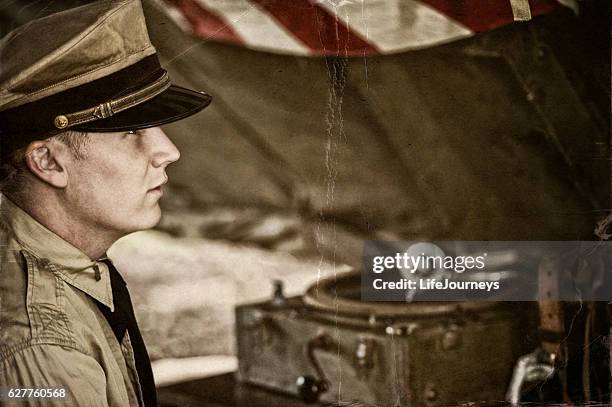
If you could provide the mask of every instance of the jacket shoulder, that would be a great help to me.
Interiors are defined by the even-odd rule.
[[[39,343],[56,344],[76,348],[76,344],[70,329],[69,322],[65,314],[62,303],[64,286],[53,273],[43,269],[36,258],[29,254],[7,231],[0,227],[0,359],[4,359],[26,347]]]
[[[21,248],[8,232],[0,227],[0,353],[5,347],[29,337],[29,321],[26,304],[27,300],[27,270],[26,261],[21,252]]]

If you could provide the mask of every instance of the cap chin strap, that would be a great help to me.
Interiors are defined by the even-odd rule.
[[[110,100],[94,107],[75,112],[63,114],[56,116],[53,123],[56,129],[65,129],[77,125],[109,117],[149,100],[160,94],[170,87],[171,83],[167,72],[164,72],[160,78],[143,88],[117,99]]]

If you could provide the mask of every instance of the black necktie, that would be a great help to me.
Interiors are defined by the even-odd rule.
[[[109,270],[115,311],[111,313],[110,309],[101,303],[97,303],[100,310],[109,323],[119,343],[122,343],[126,331],[129,332],[130,339],[133,349],[136,368],[142,392],[145,407],[150,407],[157,406],[157,400],[155,387],[150,360],[135,317],[132,304],[128,290],[125,282],[117,270],[109,260],[103,260]]]

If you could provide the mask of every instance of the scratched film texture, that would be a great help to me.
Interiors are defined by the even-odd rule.
[[[309,58],[274,55],[188,37],[150,2],[144,2],[150,34],[174,82],[210,93],[215,102],[201,115],[165,128],[182,152],[182,159],[169,169],[170,183],[163,203],[165,214],[158,231],[135,234],[118,242],[111,252],[126,273],[152,358],[234,353],[233,305],[268,297],[273,277],[285,280],[289,293],[298,294],[318,279],[346,269],[343,264],[359,266],[363,238],[462,240],[589,240],[609,205],[610,174],[608,158],[609,59],[593,36],[598,26],[571,26],[569,13],[533,22],[528,30],[514,26],[432,49],[371,58]],[[80,3],[58,0],[46,2],[2,2],[2,23],[21,24],[36,16]]]

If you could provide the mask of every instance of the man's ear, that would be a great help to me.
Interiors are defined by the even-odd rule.
[[[65,147],[62,143],[53,142],[52,140],[32,141],[26,149],[25,160],[26,164],[31,172],[39,179],[57,188],[66,188],[68,181],[68,176],[65,168],[65,164],[64,160],[66,156],[64,151]]]

